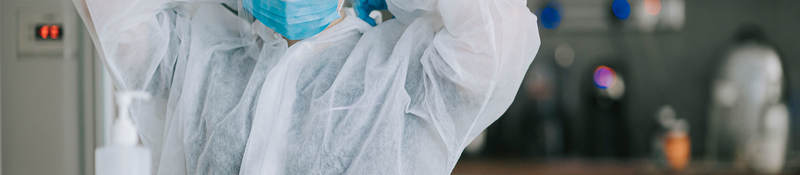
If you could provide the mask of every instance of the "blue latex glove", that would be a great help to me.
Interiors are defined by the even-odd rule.
[[[373,11],[374,10],[385,10],[387,9],[386,0],[353,0],[354,8],[357,15],[360,18],[369,24],[373,26],[377,25],[376,24],[375,20],[369,17],[369,13]]]

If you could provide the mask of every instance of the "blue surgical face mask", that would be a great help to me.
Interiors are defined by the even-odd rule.
[[[339,6],[339,0],[242,0],[243,7],[249,11],[252,15],[266,26],[281,34],[289,40],[300,40],[308,38],[321,32],[333,21],[341,17],[338,12]]]

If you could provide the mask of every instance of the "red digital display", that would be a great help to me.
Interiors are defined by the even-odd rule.
[[[35,30],[35,35],[38,40],[58,40],[62,39],[63,27],[59,24],[46,24],[42,25],[37,25],[37,26]]]

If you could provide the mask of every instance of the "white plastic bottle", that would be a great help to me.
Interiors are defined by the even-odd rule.
[[[789,119],[789,112],[787,108],[784,104],[777,104],[767,109],[767,110],[762,120],[759,133],[755,136],[747,147],[748,161],[751,167],[759,173],[770,174],[780,174],[784,166],[790,132]]]
[[[96,150],[95,153],[95,174],[100,175],[146,175],[151,174],[151,154],[149,150],[138,143],[137,131],[133,124],[129,115],[129,106],[134,99],[146,100],[151,97],[146,92],[134,91],[124,91],[117,94],[117,103],[119,112],[118,117],[114,122],[112,127],[112,143]]]

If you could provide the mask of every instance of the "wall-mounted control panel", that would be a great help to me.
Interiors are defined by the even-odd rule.
[[[17,49],[18,58],[62,58],[64,53],[64,42],[65,30],[63,14],[60,8],[27,7],[18,8],[17,17],[18,22],[17,37],[18,42]]]

